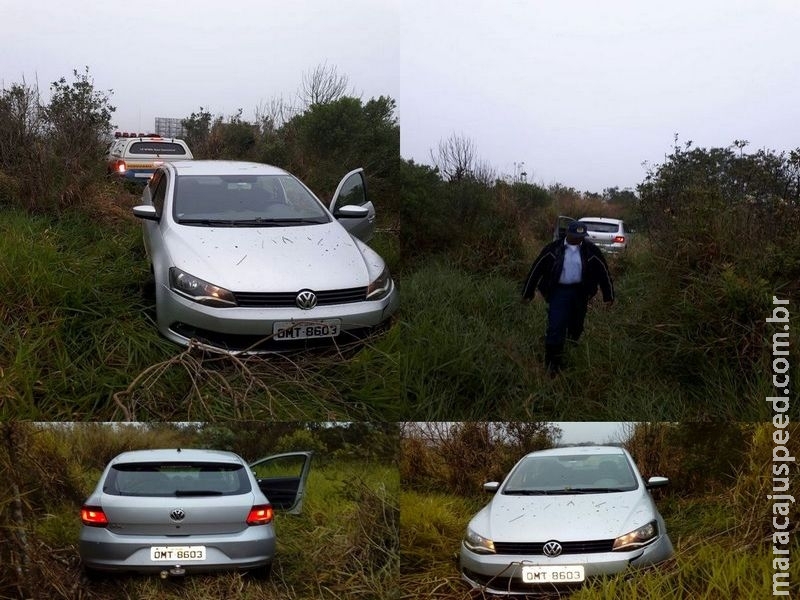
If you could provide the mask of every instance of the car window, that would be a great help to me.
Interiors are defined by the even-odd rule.
[[[142,496],[165,497],[198,496],[218,496],[242,494],[252,491],[246,469],[241,465],[226,463],[194,462],[182,463],[166,462],[168,463],[128,463],[115,465],[110,469],[103,486],[103,493],[120,496]]]
[[[527,457],[514,470],[503,490],[504,494],[540,492],[545,493],[568,493],[576,491],[626,491],[636,489],[638,485],[633,472],[626,458],[619,454],[595,454],[591,455],[568,455]]]
[[[155,176],[151,182],[155,186],[155,190],[152,194],[152,201],[158,215],[162,214],[165,200],[168,177],[161,171],[159,171],[155,174],[159,176],[156,180]]]
[[[364,184],[364,180],[361,172],[357,172],[348,177],[343,184],[336,201],[334,211],[344,206],[352,205],[361,206],[367,202],[366,191]]]
[[[216,225],[227,225],[234,226],[238,223],[257,225],[263,222],[284,222],[288,225],[298,225],[329,222],[329,217],[317,199],[292,177],[288,175],[237,175],[180,176],[176,183],[174,207],[173,212],[175,220],[180,223],[203,225],[203,221],[217,221]]]
[[[180,144],[172,142],[150,141],[138,141],[132,143],[128,149],[128,153],[139,155],[166,155],[175,156],[186,155],[186,148]]]
[[[619,228],[619,224],[615,223],[611,223],[588,221],[580,221],[584,223],[588,231],[592,232],[605,233],[613,233],[617,232]]]
[[[311,454],[306,452],[298,452],[272,456],[253,463],[250,466],[260,488],[272,505],[277,508],[295,513],[299,513],[302,507],[302,501],[304,494],[305,481],[307,477]]]

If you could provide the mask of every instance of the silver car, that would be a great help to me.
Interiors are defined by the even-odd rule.
[[[493,482],[483,485],[486,490],[495,493],[492,501],[471,519],[461,546],[460,565],[463,579],[474,587],[493,594],[520,595],[578,585],[595,576],[613,575],[631,567],[642,567],[663,561],[672,555],[673,548],[664,523],[649,492],[650,488],[666,485],[668,480],[662,477],[651,477],[645,484],[628,452],[618,447],[590,446],[560,448],[530,453],[519,461],[502,483]]]
[[[256,570],[268,575],[275,553],[274,513],[276,509],[296,513],[301,511],[311,452],[300,452],[275,455],[249,465],[235,453],[210,450],[182,449],[157,449],[126,452],[117,456],[107,465],[95,489],[81,509],[82,526],[79,547],[82,564],[87,573],[133,571],[167,576],[221,570]]]
[[[586,226],[588,239],[607,252],[615,252],[627,249],[631,239],[631,233],[626,229],[624,221],[620,219],[601,217],[584,217],[577,219]],[[576,219],[568,216],[560,215],[557,219],[553,237],[553,240],[563,239],[566,234],[568,224]]]
[[[589,239],[604,250],[612,252],[619,251],[627,249],[630,239],[630,233],[626,230],[625,225],[623,220],[614,218],[598,217],[583,217],[579,219],[586,226]]]
[[[169,339],[186,346],[193,339],[201,345],[230,351],[283,349],[320,340],[342,341],[359,337],[386,323],[398,306],[398,293],[384,260],[366,244],[374,232],[375,211],[367,196],[363,169],[352,170],[340,183],[328,208],[303,184],[284,170],[272,166],[248,162],[195,160],[163,163],[143,191],[142,204],[132,210],[143,221],[145,246],[154,275],[157,322],[160,332]]]

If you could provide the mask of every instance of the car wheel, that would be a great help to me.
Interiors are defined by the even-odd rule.
[[[250,573],[255,578],[262,581],[266,581],[270,579],[272,571],[272,563],[270,562],[263,566],[252,570]]]
[[[152,275],[142,284],[142,290],[143,298],[150,304],[155,304],[156,295],[155,293],[156,289],[155,280]]]
[[[106,580],[108,575],[104,572],[84,566],[83,565],[82,570],[83,579],[89,582],[93,582],[98,583]]]

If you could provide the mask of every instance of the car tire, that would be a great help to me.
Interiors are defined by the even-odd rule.
[[[251,576],[260,581],[267,581],[271,578],[272,568],[272,563],[270,562],[263,566],[250,571]]]
[[[93,583],[99,583],[104,581],[108,578],[108,574],[103,571],[97,570],[83,565],[82,570],[82,578],[88,582]]]

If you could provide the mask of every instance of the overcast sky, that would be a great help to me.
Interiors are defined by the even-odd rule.
[[[554,422],[552,423],[562,429],[562,435],[558,443],[565,445],[588,443],[592,442],[597,444],[616,443],[624,441],[629,433],[629,429],[633,427],[635,423],[613,422]]]
[[[514,163],[523,162],[529,180],[547,185],[557,183],[598,193],[607,187],[633,187],[645,178],[642,162],[661,163],[671,147],[674,133],[703,147],[726,147],[736,139],[750,140],[750,149],[788,150],[799,146],[800,100],[800,3],[796,0],[672,0],[666,3],[637,0],[470,0],[443,2],[412,0],[403,2],[404,33],[401,54],[401,155],[430,163],[430,149],[453,132],[473,140],[479,155],[501,173],[514,173]]]
[[[348,77],[354,95],[369,99],[383,94],[398,98],[399,43],[395,2],[363,0],[230,0],[152,1],[116,2],[105,0],[0,0],[0,79],[6,88],[25,79],[30,83],[38,80],[40,91],[48,92],[50,83],[63,75],[72,82],[72,71],[88,66],[97,90],[113,89],[112,104],[117,107],[113,122],[124,130],[151,131],[156,117],[186,117],[203,106],[215,115],[229,116],[241,108],[245,119],[253,119],[255,107],[276,97],[291,99],[300,87],[304,73],[309,73],[324,63]]]
[[[665,3],[636,0],[337,0],[249,0],[169,2],[147,0],[125,3],[94,0],[0,0],[0,82],[6,87],[25,78],[46,92],[51,82],[87,65],[98,89],[112,89],[116,124],[122,129],[151,129],[155,116],[184,117],[203,106],[215,114],[232,115],[240,106],[251,120],[256,106],[277,97],[291,98],[300,86],[303,74],[326,62],[348,77],[354,92],[366,99],[383,94],[398,99],[402,156],[427,164],[438,142],[454,133],[474,141],[479,156],[503,175],[524,169],[530,181],[598,192],[607,187],[633,187],[646,176],[642,162],[661,163],[671,147],[674,133],[703,147],[728,146],[735,139],[750,140],[750,149],[788,150],[798,146],[800,66],[797,37],[800,26],[800,3],[796,0],[673,0]]]

